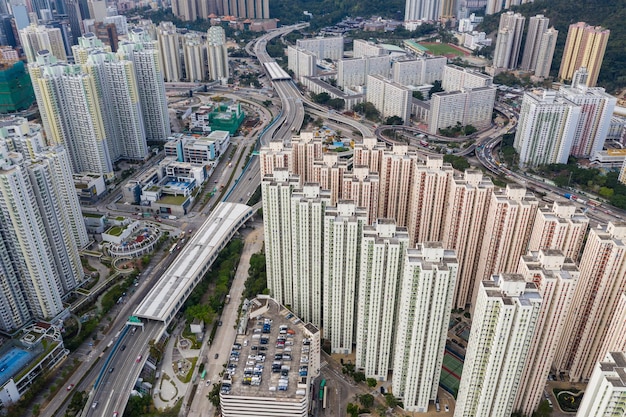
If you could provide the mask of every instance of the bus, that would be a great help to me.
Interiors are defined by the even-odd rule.
[[[323,398],[323,403],[322,408],[325,409],[326,409],[327,399],[327,386],[324,386],[323,393],[324,393]]]
[[[320,400],[324,400],[324,393],[325,391],[326,381],[327,380],[323,379],[320,384],[319,399]]]
[[[206,370],[205,368],[202,372],[201,376],[201,380],[205,380],[206,376]]]

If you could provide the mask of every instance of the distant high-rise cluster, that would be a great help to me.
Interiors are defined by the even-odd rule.
[[[456,16],[456,2],[452,0],[407,0],[405,6],[405,14],[404,19],[406,22],[421,21],[433,21],[446,20]]]
[[[508,417],[512,412],[533,413],[541,399],[549,372],[567,374],[573,382],[590,378],[597,363],[610,351],[624,350],[623,332],[626,315],[626,257],[621,253],[626,237],[623,224],[609,224],[606,229],[593,229],[584,243],[590,221],[569,202],[556,202],[547,206],[517,184],[499,190],[477,170],[458,174],[439,157],[428,156],[424,163],[403,144],[390,149],[370,137],[355,145],[352,169],[324,152],[321,139],[305,131],[288,144],[276,141],[261,150],[262,191],[268,282],[271,295],[292,306],[297,314],[321,327],[334,353],[355,353],[357,369],[378,380],[386,380],[393,370],[392,392],[403,399],[406,411],[427,411],[429,401],[435,400],[451,308],[471,306],[473,320],[455,415]]]
[[[3,226],[0,231],[0,279],[2,283],[0,293],[0,330],[10,333],[20,328],[35,318],[53,319],[65,309],[63,302],[67,295],[83,281],[84,273],[78,251],[89,243],[71,173],[72,168],[68,152],[60,146],[46,147],[40,127],[21,118],[12,118],[0,121],[0,222]]]
[[[200,19],[208,19],[211,15],[216,16],[231,16],[240,18],[257,19],[270,19],[269,6],[269,0],[172,0],[172,13],[180,19],[184,21],[194,21]]]
[[[87,34],[79,40],[79,45],[73,47],[77,64],[69,64],[58,61],[46,51],[39,51],[36,62],[28,65],[48,142],[57,145],[62,145],[68,150],[74,172],[93,172],[109,175],[113,172],[112,163],[121,158],[142,160],[147,157],[147,140],[164,141],[169,133],[169,121],[162,74],[157,62],[158,55],[153,42],[141,37],[141,33],[134,31],[116,55],[92,34]]]

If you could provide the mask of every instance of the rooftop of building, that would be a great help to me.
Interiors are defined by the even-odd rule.
[[[310,337],[318,333],[318,329],[310,323],[305,324],[288,309],[267,296],[260,296],[250,301],[245,334],[238,335],[232,348],[227,368],[231,376],[227,376],[223,382],[230,383],[230,391],[227,395],[251,397],[266,397],[287,401],[291,399],[301,401],[303,396],[307,395],[310,378],[308,368],[310,349]]]
[[[599,365],[602,372],[609,372],[617,374],[617,376],[605,376],[606,380],[615,388],[626,388],[626,354],[623,352],[610,352],[610,355],[613,361],[601,361]]]

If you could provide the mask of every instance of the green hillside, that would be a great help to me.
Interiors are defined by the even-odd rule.
[[[626,0],[537,0],[533,3],[529,3],[512,9],[521,13],[527,18],[526,27],[528,23],[528,18],[537,14],[543,14],[550,19],[550,24],[559,30],[559,34],[552,67],[552,73],[556,76],[559,68],[569,25],[581,21],[593,25],[605,27],[611,31],[604,60],[597,84],[612,92],[618,91],[626,87]],[[488,33],[497,30],[500,15],[486,16],[480,29]]]

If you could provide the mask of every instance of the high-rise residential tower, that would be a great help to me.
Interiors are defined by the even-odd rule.
[[[578,410],[577,417],[594,417],[623,416],[625,412],[624,405],[626,402],[626,352],[619,352],[613,351],[607,353],[605,357],[596,364],[590,380],[585,390],[585,394]]]
[[[494,53],[493,64],[493,68],[509,69],[513,69],[517,68],[524,29],[525,17],[519,13],[509,11],[501,15],[498,33],[496,39],[496,44]]]
[[[415,173],[417,155],[409,150],[407,145],[394,144],[393,149],[382,154],[380,173],[380,195],[379,199],[378,216],[386,218],[395,219],[396,223],[401,226],[406,226],[408,221],[409,211],[409,200],[407,197],[411,195],[412,183]]]
[[[514,146],[519,154],[519,162],[522,167],[533,167],[539,165],[555,163],[566,163],[577,136],[577,128],[581,115],[581,106],[562,96],[557,91],[527,91],[523,97],[518,126],[515,137]]]
[[[537,57],[535,67],[530,69],[534,71],[535,77],[545,78],[549,77],[551,67],[556,44],[558,37],[558,29],[550,28],[542,34],[541,39],[537,53]]]
[[[528,246],[528,251],[537,251],[541,249],[554,249],[562,251],[567,258],[577,261],[580,255],[589,224],[589,218],[576,209],[576,206],[570,202],[555,202],[550,206],[539,206]]]
[[[352,201],[342,200],[337,203],[336,207],[328,206],[325,211],[323,245],[323,296],[322,300],[324,323],[324,338],[330,340],[332,353],[348,354],[352,352],[353,346],[354,327],[356,322],[356,307],[357,285],[359,277],[359,260],[361,256],[361,243],[363,228],[366,224],[367,214],[364,208],[357,207]]]
[[[404,21],[438,21],[442,13],[442,0],[406,0]]]
[[[374,225],[363,227],[359,273],[356,340],[356,367],[363,370],[366,376],[385,381],[393,361],[394,337],[395,336],[402,274],[404,273],[405,252],[408,246],[408,234],[405,228],[397,227],[393,219],[378,219]]]
[[[485,235],[488,211],[493,192],[494,186],[489,177],[483,175],[481,171],[475,170],[466,170],[463,175],[456,175],[450,179],[448,203],[443,230],[442,239],[444,247],[455,250],[459,264],[459,270],[455,289],[454,308],[464,308],[470,303],[471,299],[483,236]]]
[[[93,74],[85,72],[80,65],[71,65],[57,62],[55,58],[46,52],[40,52],[36,63],[28,66],[48,142],[52,145],[63,145],[69,152],[74,173],[88,172],[112,175],[113,170],[101,105],[102,101],[96,78]]]
[[[41,25],[31,25],[19,31],[20,40],[29,63],[33,63],[36,61],[37,53],[44,50],[49,51],[49,53],[60,61],[66,61],[67,57],[63,40],[63,36],[60,29]]]
[[[344,182],[343,187],[343,199],[352,200],[358,207],[362,207],[366,210],[367,216],[366,224],[372,224],[378,216],[378,203],[380,183],[380,179],[377,172],[372,172],[366,165],[354,165],[352,171],[344,174],[343,178]]]
[[[580,278],[575,293],[573,302],[576,307],[571,310],[567,320],[565,332],[568,336],[563,338],[556,355],[555,364],[557,371],[568,372],[570,380],[577,381],[590,378],[596,363],[607,353],[601,351],[608,334],[608,329],[618,308],[622,296],[626,290],[626,223],[610,223],[604,228],[590,230],[580,262]]]
[[[404,271],[399,291],[400,297],[398,307],[397,329],[393,367],[393,394],[403,399],[404,410],[408,411],[427,412],[429,402],[436,399],[454,293],[455,283],[458,270],[458,264],[454,251],[444,249],[442,242],[426,242],[413,249],[407,249]]]
[[[199,34],[195,33],[188,33],[183,36],[183,49],[185,72],[187,81],[192,82],[197,82],[205,80],[207,77],[207,66],[205,65],[206,57],[206,45]]]
[[[542,302],[541,296],[535,284],[526,282],[523,276],[516,274],[499,274],[481,282],[479,288],[474,315],[454,416],[459,417],[487,416],[492,417],[510,417],[524,366],[527,359]]]
[[[135,28],[129,31],[128,39],[119,43],[118,55],[122,58],[133,62],[134,67],[144,123],[146,138],[147,142],[165,142],[171,133],[169,115],[165,90],[163,68],[160,62],[159,53],[157,42],[151,39],[148,31],[140,28]]]
[[[513,410],[519,411],[524,415],[531,415],[539,405],[551,367],[560,339],[567,336],[563,334],[565,321],[571,308],[575,287],[579,277],[579,270],[572,260],[565,257],[561,250],[547,249],[536,252],[532,252],[522,257],[519,264],[518,273],[522,275],[526,281],[535,284],[543,300],[535,328],[534,334],[520,382],[520,386]]]
[[[225,33],[224,30],[221,26],[212,26],[207,32],[207,45],[208,67],[209,78],[213,80],[219,81],[224,85],[229,77],[228,58]]]
[[[171,22],[161,22],[158,27],[157,40],[158,38],[158,47],[160,54],[161,66],[164,78],[166,82],[179,82],[182,78],[182,70],[180,52],[180,41],[176,26]]]
[[[587,81],[588,87],[594,87],[597,82],[610,32],[608,29],[590,26],[584,22],[579,22],[570,25],[559,71],[558,78],[563,81],[569,81],[573,79],[574,72],[582,67],[587,68],[589,75]]]
[[[549,24],[549,19],[543,15],[539,14],[530,18],[527,33],[522,60],[520,65],[520,69],[526,71],[531,71],[535,69],[544,33],[548,30]]]

